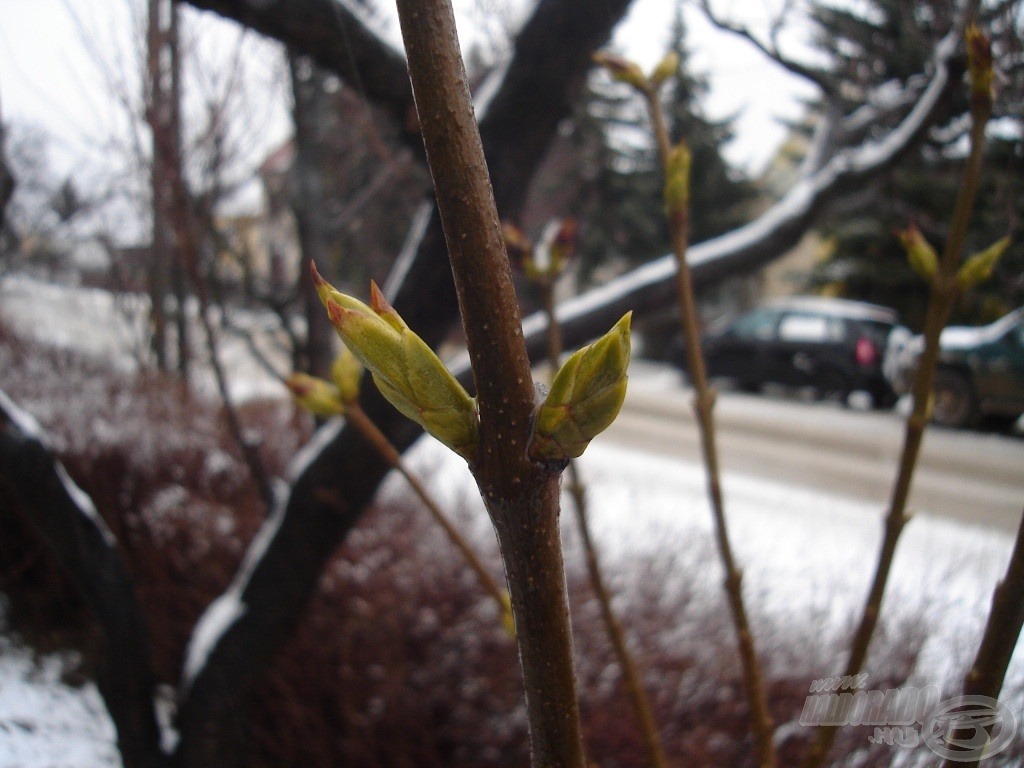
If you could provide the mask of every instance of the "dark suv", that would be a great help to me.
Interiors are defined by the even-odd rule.
[[[703,346],[709,376],[732,379],[741,390],[755,391],[765,384],[775,384],[796,388],[813,388],[820,397],[846,403],[852,391],[864,391],[870,395],[874,406],[891,406],[897,398],[881,367],[890,336],[897,329],[910,336],[898,323],[896,311],[884,307],[848,300],[812,297],[792,297],[763,305],[704,335]],[[685,357],[679,348],[673,352],[673,362],[682,363]]]
[[[989,325],[981,327],[947,327],[940,335],[940,352],[933,385],[934,401],[932,417],[936,423],[953,427],[972,427],[983,426],[1001,430],[1011,429],[1024,412],[1024,308],[1020,308]],[[901,392],[909,391],[923,341],[919,336],[913,339],[899,355],[893,373],[895,388]]]

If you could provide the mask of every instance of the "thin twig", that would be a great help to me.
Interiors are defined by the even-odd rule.
[[[1024,625],[1024,600],[1020,599],[1024,591],[1024,512],[1022,518],[1005,576],[997,585],[992,598],[992,606],[983,637],[973,664],[965,678],[963,689],[963,696],[982,696],[995,700],[1001,692],[1006,673]],[[977,768],[981,758],[973,760],[955,760],[948,756],[942,768]],[[985,726],[990,736],[993,723]],[[973,727],[968,729],[967,737],[973,736]]]
[[[913,409],[906,422],[903,445],[897,476],[894,483],[876,570],[851,647],[844,675],[856,675],[862,671],[878,621],[883,598],[900,536],[908,520],[907,503],[925,429],[929,419],[934,376],[939,354],[939,338],[958,296],[957,274],[969,221],[980,179],[984,148],[985,126],[991,114],[991,102],[984,103],[972,101],[970,140],[970,149],[955,203],[948,235],[941,260],[931,281],[931,292],[923,330],[924,347],[918,362],[912,389]],[[838,732],[838,726],[821,726],[815,740],[804,759],[803,768],[821,768]]]
[[[365,413],[356,401],[346,405],[345,416],[348,422],[358,430],[389,465],[401,474],[452,542],[459,550],[484,587],[486,592],[497,602],[503,615],[508,608],[507,595],[480,560],[473,548],[440,507],[417,476],[408,469],[399,452],[372,420]]]
[[[695,395],[694,404],[701,439],[702,455],[707,475],[708,493],[715,525],[717,545],[725,573],[725,589],[735,629],[750,713],[752,731],[755,739],[758,765],[762,768],[772,768],[776,762],[773,734],[773,724],[764,688],[763,673],[757,653],[742,593],[742,574],[735,561],[727,526],[713,413],[715,393],[708,383],[705,365],[700,344],[699,327],[691,272],[686,257],[689,234],[688,212],[685,208],[669,211],[669,224],[673,250],[677,263],[676,279],[681,324],[684,336],[688,371]],[[666,124],[656,89],[649,87],[643,90],[654,128],[660,158],[667,174],[671,149]]]
[[[579,475],[577,461],[570,459],[567,469],[567,488],[573,501],[573,506],[581,536],[589,578],[599,605],[604,626],[623,674],[625,686],[637,715],[650,761],[654,768],[667,768],[668,763],[654,716],[633,655],[630,651],[623,630],[612,606],[610,594],[605,584],[598,554],[591,535],[587,512],[586,489]],[[554,282],[552,277],[544,277],[534,282],[540,292],[548,323],[548,353],[552,376],[557,372],[562,352],[561,335],[555,311]]]

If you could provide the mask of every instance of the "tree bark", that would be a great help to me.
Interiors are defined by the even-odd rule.
[[[311,63],[309,77],[302,77],[300,63],[296,54],[289,54],[289,68],[292,82],[295,159],[291,172],[290,199],[303,260],[314,263],[329,282],[334,277],[325,206],[325,194],[321,174],[326,172],[323,133],[328,123],[324,113],[329,107],[325,86],[325,71]],[[308,269],[299,268],[300,299],[306,322],[306,335],[304,347],[304,370],[313,375],[329,380],[334,348],[334,331],[323,308]]]

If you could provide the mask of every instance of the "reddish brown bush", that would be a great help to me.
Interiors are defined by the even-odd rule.
[[[306,619],[259,689],[251,719],[237,724],[248,731],[252,766],[440,767],[519,766],[528,764],[527,729],[514,644],[501,629],[495,607],[427,514],[410,500],[375,510],[352,532],[326,572]],[[176,684],[188,635],[201,610],[225,587],[264,515],[261,503],[215,404],[184,395],[175,383],[158,377],[129,375],[67,352],[29,348],[0,335],[0,386],[42,422],[75,480],[91,495],[117,535],[150,623],[154,662],[161,680]],[[683,550],[640,557],[608,574],[619,611],[642,669],[671,762],[689,767],[754,765],[732,631],[719,591],[676,576],[718,568],[710,543],[696,535]],[[100,650],[82,604],[19,517],[0,506],[0,587],[8,598],[8,619],[40,651],[74,647],[90,658]],[[603,768],[632,768],[648,764],[569,526],[569,577],[588,754]],[[801,627],[781,625],[754,613],[766,646],[772,710],[780,727],[797,720],[811,680],[832,664],[834,638],[822,639],[811,622]],[[244,424],[275,439],[261,446],[267,465],[277,476],[308,435],[309,424],[284,401],[255,401],[242,406]],[[888,622],[873,654],[873,686],[897,685],[910,673],[928,625],[920,616]],[[864,729],[844,730],[832,765],[889,766],[898,755],[891,747],[870,747]],[[477,536],[496,573],[500,572],[496,546],[469,508],[453,510]],[[786,727],[780,757],[788,765],[805,745],[809,729]],[[988,763],[994,768],[1020,763],[1020,748]]]

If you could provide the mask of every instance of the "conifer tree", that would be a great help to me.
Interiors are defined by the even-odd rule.
[[[956,192],[962,156],[958,118],[967,111],[966,97],[958,90],[949,105],[944,125],[900,163],[834,212],[823,229],[833,245],[830,256],[811,275],[810,286],[895,307],[909,325],[920,328],[927,300],[927,288],[907,265],[895,231],[914,221],[937,246],[945,240],[947,214]],[[932,1],[908,4],[895,0],[874,0],[858,10],[818,5],[813,15],[817,28],[815,43],[829,58],[839,98],[854,103],[885,82],[905,79],[920,69],[931,54],[931,45],[949,28],[954,12],[949,3]],[[986,170],[966,248],[970,253],[1012,231],[1024,211],[1024,152],[1021,145],[1024,123],[1021,119],[1019,83],[1006,79],[995,108],[1004,118],[998,132],[990,135]],[[994,276],[955,308],[953,322],[987,322],[1024,302],[1024,244],[1016,242],[1001,262]],[[994,32],[996,55],[1000,54],[1000,32],[1013,34],[1013,16],[982,9],[983,23]],[[866,124],[863,129],[869,134],[885,126]]]
[[[616,91],[592,90],[588,106],[589,115],[599,122],[603,135],[602,165],[595,181],[590,214],[583,230],[582,258],[592,258],[596,264],[622,256],[630,263],[640,263],[669,252],[669,235],[663,210],[661,172],[655,148],[650,143],[642,122],[646,119],[633,99],[619,97]],[[680,6],[673,24],[670,49],[679,55],[679,74],[665,87],[665,111],[673,144],[685,139],[693,154],[692,240],[698,243],[742,224],[751,217],[748,206],[755,194],[753,186],[727,163],[720,152],[733,135],[729,119],[715,121],[704,115],[701,104],[708,91],[707,79],[691,70],[686,42],[686,30]]]

